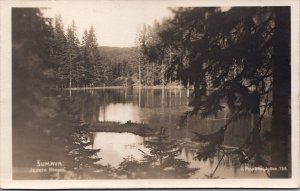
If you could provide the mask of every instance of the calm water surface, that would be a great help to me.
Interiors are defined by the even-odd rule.
[[[83,91],[73,91],[71,96],[78,96],[81,98],[82,110],[81,117],[86,121],[92,124],[103,121],[117,121],[125,124],[128,121],[148,124],[154,128],[166,127],[170,138],[180,142],[185,141],[189,142],[193,137],[194,132],[198,132],[206,134],[216,131],[227,122],[229,113],[226,110],[216,116],[211,116],[204,119],[197,116],[191,117],[181,126],[179,120],[180,116],[186,111],[192,108],[188,107],[190,92],[182,89],[129,89],[123,89],[107,89]],[[102,158],[99,163],[106,165],[107,164],[117,167],[127,156],[138,160],[142,160],[142,152],[149,152],[144,144],[146,138],[129,133],[98,132],[94,133],[93,148],[102,150],[97,155]],[[244,167],[239,165],[234,159],[224,158],[215,174],[216,177],[223,178],[264,178],[267,176],[262,172],[255,172],[243,171]],[[199,161],[194,159],[196,150],[188,147],[182,146],[179,158],[190,163],[190,167],[201,168],[190,178],[205,178],[205,176],[213,172],[219,161],[217,157],[205,161]],[[253,124],[254,118],[249,117],[233,122],[229,127],[226,134],[224,144],[231,146],[239,146],[248,134]],[[263,125],[266,129],[269,125],[269,120],[265,120]]]

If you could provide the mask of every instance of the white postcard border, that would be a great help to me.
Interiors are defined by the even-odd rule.
[[[0,38],[1,42],[0,47],[1,64],[0,73],[0,99],[1,103],[0,134],[0,144],[1,148],[0,159],[1,164],[0,173],[1,178],[0,187],[5,188],[11,188],[22,189],[29,188],[33,189],[42,188],[46,189],[55,188],[204,188],[233,188],[249,187],[252,188],[292,188],[299,187],[300,182],[299,177],[299,123],[299,84],[300,80],[299,61],[299,17],[299,0],[250,0],[245,1],[235,0],[203,0],[199,1],[193,0],[182,1],[176,0],[159,0],[149,1],[127,0],[123,1],[117,0],[113,1],[105,0],[101,1],[104,3],[155,3],[159,6],[168,6],[172,7],[181,6],[223,6],[227,7],[232,6],[291,6],[291,25],[292,36],[291,46],[292,79],[292,90],[291,95],[292,101],[291,105],[292,117],[292,178],[288,179],[179,179],[143,180],[139,179],[133,180],[108,180],[104,179],[98,180],[12,180],[12,105],[12,94],[11,90],[12,76],[11,65],[12,61],[11,54],[11,7],[49,7],[60,4],[76,3],[80,1],[27,1],[1,1],[0,19]],[[90,1],[82,1],[81,2],[87,3]]]

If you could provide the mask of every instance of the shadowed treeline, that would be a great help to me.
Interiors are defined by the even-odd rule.
[[[85,130],[89,125],[81,121],[78,108],[74,99],[66,98],[61,97],[57,92],[51,91],[55,84],[55,80],[53,64],[50,55],[49,42],[52,36],[52,29],[50,24],[50,20],[44,19],[38,9],[26,8],[12,8],[12,47],[13,67],[12,71],[13,75],[12,94],[12,114],[13,118],[12,131],[13,136],[12,140],[13,152],[13,177],[16,179],[50,179],[54,174],[58,174],[58,178],[62,178],[60,172],[44,173],[34,173],[40,165],[37,161],[56,162],[61,164],[60,170],[70,171],[74,172],[79,179],[83,169],[90,168],[99,170],[102,167],[94,163],[100,159],[93,155],[100,150],[95,150],[87,148],[91,143],[87,141],[87,135]]]
[[[290,144],[291,121],[290,110],[291,88],[291,47],[291,26],[290,7],[231,7],[227,9],[220,7],[176,7],[171,9],[175,17],[164,19],[161,23],[156,22],[150,26],[145,26],[140,35],[140,49],[148,62],[155,62],[163,67],[163,74],[166,79],[171,78],[182,81],[185,86],[193,85],[194,89],[190,103],[192,109],[186,112],[182,119],[185,120],[187,116],[199,114],[205,117],[218,114],[226,109],[223,102],[225,100],[226,105],[231,111],[230,120],[234,121],[246,116],[255,115],[259,116],[255,122],[255,126],[239,150],[248,158],[267,166],[277,168],[281,167],[288,168],[288,170],[271,171],[271,178],[288,178],[291,174],[291,169],[289,164],[290,154]],[[214,152],[223,142],[230,124],[225,124],[210,135],[199,136],[199,141],[210,142],[209,147],[210,152]],[[270,148],[271,160],[267,163],[261,161],[260,157],[256,158],[260,151],[257,150],[257,144],[262,145],[264,141],[271,142]],[[262,121],[267,111],[272,111],[272,122],[270,130],[266,132],[262,131]]]
[[[153,26],[145,26],[139,37],[139,46],[132,49],[134,56],[119,54],[114,60],[107,55],[114,55],[112,49],[98,47],[93,28],[85,32],[83,45],[79,45],[74,22],[65,35],[61,21],[44,18],[39,9],[29,8],[12,8],[12,113],[13,179],[93,179],[116,178],[226,178],[232,169],[237,177],[246,175],[235,172],[242,167],[282,167],[286,170],[270,171],[262,171],[272,178],[286,178],[291,176],[290,151],[290,9],[286,7],[233,7],[227,10],[216,7],[173,8],[174,17],[165,19],[161,23],[155,22]],[[143,157],[125,156],[117,166],[102,163],[105,157],[120,156],[125,153],[121,143],[115,142],[109,146],[112,152],[94,143],[98,141],[96,128],[95,133],[88,130],[101,123],[121,123],[128,129],[137,124],[154,129],[148,137],[137,137],[130,133],[133,142],[126,147],[136,149]],[[57,88],[65,87],[106,85],[108,83],[129,88],[68,90]],[[139,70],[139,85],[148,85],[153,87],[131,87],[137,80]],[[106,140],[110,143],[111,134],[106,134]],[[122,124],[117,131],[122,135]],[[101,56],[100,52],[105,50],[106,54]],[[177,86],[180,82],[186,87]],[[152,86],[162,84],[161,88]],[[169,88],[164,87],[169,83]]]

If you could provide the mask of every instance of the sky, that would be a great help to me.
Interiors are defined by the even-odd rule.
[[[96,36],[98,40],[98,44],[101,46],[126,47],[130,47],[135,46],[136,37],[139,31],[143,26],[145,24],[153,24],[154,20],[161,21],[164,17],[168,17],[172,15],[171,11],[166,6],[157,6],[157,4],[145,1],[130,3],[127,1],[122,2],[118,1],[88,1],[84,2],[74,1],[71,3],[58,3],[47,10],[43,11],[45,16],[53,18],[60,13],[62,17],[65,29],[71,24],[72,20],[75,21],[78,31],[78,35],[80,40],[85,29],[89,29],[92,24],[96,32]]]

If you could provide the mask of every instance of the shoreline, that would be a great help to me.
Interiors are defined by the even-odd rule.
[[[124,86],[103,86],[99,87],[81,87],[65,88],[60,88],[63,90],[90,90],[107,89],[139,89],[139,87],[137,86],[128,87]],[[163,89],[161,86],[142,86],[141,89]],[[182,86],[165,86],[164,89],[165,89],[188,89]],[[192,87],[188,88],[191,90],[194,88]]]

